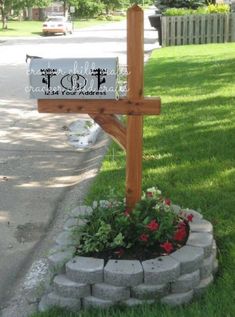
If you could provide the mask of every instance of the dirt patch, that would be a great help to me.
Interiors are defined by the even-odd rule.
[[[46,224],[38,222],[40,223],[27,223],[23,225],[18,225],[16,230],[15,235],[14,235],[18,242],[22,243],[27,242],[31,242],[39,240],[41,237],[45,232],[45,225]]]

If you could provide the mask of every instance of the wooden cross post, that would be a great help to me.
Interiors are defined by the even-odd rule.
[[[128,88],[127,96],[129,101],[138,102],[143,100],[144,78],[144,34],[143,10],[136,5],[127,11],[127,52]],[[142,190],[142,169],[143,125],[143,117],[141,114],[136,116],[130,115],[127,116],[127,132],[126,163],[126,197],[127,207],[131,209],[135,206],[136,202],[140,201]]]
[[[38,99],[38,111],[44,113],[73,113],[88,114],[126,151],[126,201],[128,209],[133,209],[136,203],[140,200],[142,191],[142,160],[143,126],[143,115],[160,115],[161,101],[159,97],[149,98],[145,98],[143,92],[144,86],[143,82],[144,56],[144,38],[143,11],[138,5],[134,5],[127,11],[127,54],[128,76],[128,90],[127,97],[118,100],[108,99],[99,99],[95,100],[87,99]],[[117,117],[118,114],[127,115],[127,122],[126,127]]]

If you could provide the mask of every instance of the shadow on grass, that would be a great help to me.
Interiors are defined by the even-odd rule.
[[[15,28],[9,28],[9,27],[6,29],[2,29],[1,27],[0,31],[0,35],[1,33],[5,33],[9,31],[10,32],[18,30]]]
[[[31,32],[31,34],[36,35],[43,36],[43,33],[41,32]]]

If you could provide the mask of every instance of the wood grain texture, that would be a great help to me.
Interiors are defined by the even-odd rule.
[[[144,41],[143,10],[135,4],[134,6],[129,9],[127,13],[127,55],[128,79],[128,100],[133,101],[140,101],[143,99],[144,77],[143,73],[144,69]],[[136,116],[130,115],[127,118],[127,144],[126,167],[126,200],[128,208],[133,209],[136,203],[141,199],[142,189],[142,163],[143,141],[143,115]]]
[[[95,115],[89,114],[92,119],[98,124],[100,125],[103,130],[107,133],[120,145],[122,149],[126,151],[126,128],[122,122],[120,121],[116,115]]]
[[[105,114],[109,115],[111,114],[134,115],[156,115],[160,114],[161,104],[161,99],[157,97],[153,98],[145,98],[141,100],[137,101],[127,100],[129,99],[125,98],[118,100],[87,100],[59,99],[43,100],[45,99],[38,100],[38,111],[41,113],[74,113],[87,114],[87,113],[95,115],[101,114]]]

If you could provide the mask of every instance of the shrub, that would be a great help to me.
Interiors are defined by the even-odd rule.
[[[229,6],[225,4],[221,4],[213,5],[212,4],[206,7],[199,7],[195,10],[183,8],[171,8],[167,9],[164,13],[165,16],[181,16],[193,14],[224,14],[229,13],[230,8],[229,7]]]
[[[228,13],[230,12],[230,8],[229,5],[225,4],[209,4],[207,8],[207,12],[211,14],[216,13]]]

